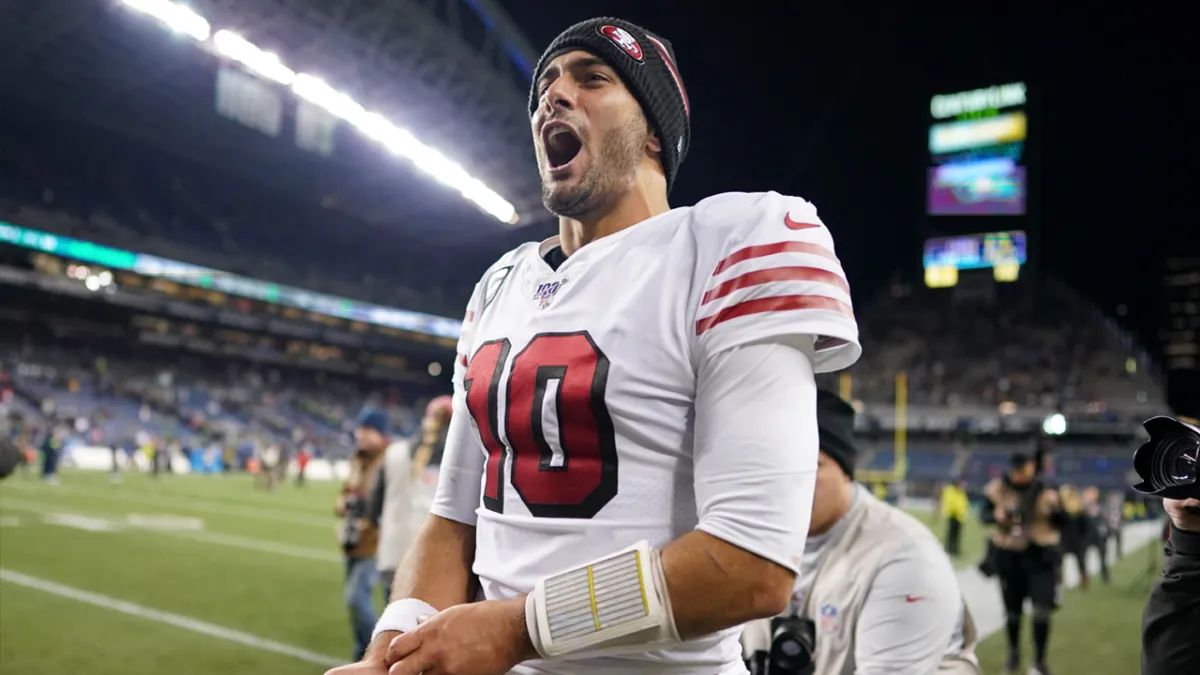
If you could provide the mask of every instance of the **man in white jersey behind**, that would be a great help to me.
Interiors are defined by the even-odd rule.
[[[508,252],[482,276],[467,309],[455,372],[454,407],[432,512],[397,572],[392,598],[365,659],[328,675],[549,673],[597,675],[637,672],[702,675],[745,673],[738,637],[742,623],[784,611],[790,597],[807,533],[818,454],[814,373],[849,367],[860,354],[849,289],[831,237],[811,203],[774,193],[718,195],[689,208],[669,208],[666,197],[689,146],[689,102],[669,42],[628,22],[604,17],[575,25],[556,38],[538,64],[530,102],[531,123],[546,207],[560,218],[559,236]]]
[[[769,675],[800,672],[821,675],[980,675],[974,651],[977,636],[949,558],[928,528],[908,514],[874,497],[867,489],[853,481],[857,449],[854,439],[854,408],[831,392],[820,390],[817,397],[820,452],[813,514],[794,597],[784,616],[791,617],[791,637],[772,630],[768,619],[749,623],[741,636],[748,658],[766,651],[775,660],[765,670]],[[809,644],[805,655],[787,653],[778,637],[775,650],[771,649],[774,636]]]

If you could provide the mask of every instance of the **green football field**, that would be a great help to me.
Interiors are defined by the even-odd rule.
[[[349,656],[350,636],[342,600],[342,569],[331,510],[336,485],[313,482],[301,489],[287,484],[273,494],[256,491],[245,476],[173,476],[158,481],[136,474],[115,485],[101,474],[67,473],[57,487],[18,475],[0,483],[0,672],[21,674],[156,675],[165,669],[175,675],[263,672],[279,675],[318,673]],[[1139,615],[1149,586],[1134,583],[1146,564],[1144,555],[1132,555],[1118,567],[1112,586],[1069,592],[1054,628],[1052,662],[1057,674],[1130,675],[1137,672]],[[979,649],[986,673],[998,673],[1005,646],[997,634]],[[976,563],[982,538],[978,524],[972,524],[964,534],[963,565]]]

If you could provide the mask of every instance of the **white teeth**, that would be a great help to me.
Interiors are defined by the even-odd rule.
[[[550,132],[547,139],[547,144],[550,145],[556,146],[560,139],[564,135],[571,135],[568,130],[560,128]]]

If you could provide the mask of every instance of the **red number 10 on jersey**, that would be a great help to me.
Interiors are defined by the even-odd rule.
[[[482,504],[491,511],[503,513],[505,476],[509,456],[512,460],[511,485],[534,517],[592,519],[618,492],[618,462],[613,423],[604,399],[610,362],[586,332],[537,334],[512,360],[507,379],[503,420],[499,414],[502,379],[512,346],[508,339],[487,342],[479,347],[470,361],[464,381],[468,408],[488,454]],[[548,428],[556,430],[560,460],[555,462],[555,450],[546,435]],[[553,394],[552,420],[546,420],[547,398]],[[508,448],[499,436],[502,423]]]

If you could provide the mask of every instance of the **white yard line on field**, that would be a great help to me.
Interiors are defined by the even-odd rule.
[[[146,607],[118,599],[74,588],[6,569],[0,568],[0,580],[9,583],[145,619],[156,623],[168,625],[236,643],[258,650],[272,652],[322,666],[334,666],[342,664],[347,660],[318,653],[184,616]]]
[[[158,528],[145,528],[135,527],[135,531],[154,534],[159,534],[204,543],[208,543],[292,557],[328,562],[340,562],[344,557],[333,548],[329,550],[292,545],[235,535],[189,530],[169,530]],[[76,518],[81,517],[78,513],[71,512],[53,504],[6,497],[0,500],[0,508],[40,514],[54,522],[60,522],[64,516]],[[129,522],[120,516],[112,516],[113,527]],[[95,515],[87,517],[95,520]]]
[[[91,497],[113,501],[121,501],[163,507],[182,512],[193,511],[280,522],[311,527],[330,528],[333,521],[332,514],[329,519],[318,517],[247,507],[232,507],[191,498],[179,498],[138,495],[86,487],[59,485],[48,488],[39,484],[26,484],[11,481],[8,485],[14,490],[29,494],[37,492],[39,496],[59,494]]]

